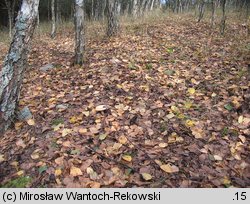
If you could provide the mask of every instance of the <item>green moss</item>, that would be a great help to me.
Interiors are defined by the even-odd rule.
[[[56,126],[60,124],[63,124],[64,122],[65,121],[61,118],[56,118],[58,119],[54,119],[52,122],[52,126]]]
[[[9,181],[3,185],[1,186],[0,187],[5,188],[24,188],[28,186],[28,184],[30,184],[32,180],[32,178],[28,176],[22,176],[24,177],[20,177],[16,179]]]

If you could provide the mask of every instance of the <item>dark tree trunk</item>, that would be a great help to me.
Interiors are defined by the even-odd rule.
[[[108,0],[108,21],[107,34],[109,37],[113,36],[117,34],[119,29],[118,17],[117,13],[118,1],[116,0]]]
[[[84,36],[84,0],[75,0],[75,21],[74,19],[75,25],[75,64],[82,65],[83,63],[83,57],[85,45]]]
[[[10,39],[12,36],[12,30],[14,21],[15,9],[15,5],[16,1],[14,0],[13,1],[9,0],[5,0],[6,8],[7,6],[8,18],[9,34]]]
[[[198,7],[199,8],[199,12],[198,21],[199,23],[203,18],[205,10],[205,4],[204,0],[201,0],[201,1]]]
[[[223,36],[225,32],[226,22],[226,16],[225,12],[226,0],[223,0],[221,1],[222,13],[221,26],[220,31]]]
[[[215,22],[215,4],[214,0],[211,0],[212,11],[211,16],[211,27],[213,27]]]
[[[19,100],[20,91],[27,63],[27,58],[28,46],[33,34],[38,13],[39,0],[23,0],[21,8],[17,18],[13,39],[10,46],[9,51],[5,59],[3,66],[0,76],[0,132],[3,133],[11,124],[14,118],[15,113]]]

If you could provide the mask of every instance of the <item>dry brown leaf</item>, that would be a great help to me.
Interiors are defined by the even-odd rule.
[[[179,172],[179,168],[177,166],[170,164],[164,164],[166,165],[161,165],[160,168],[167,173],[174,173]]]

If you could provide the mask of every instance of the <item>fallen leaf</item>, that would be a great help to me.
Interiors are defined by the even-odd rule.
[[[194,88],[189,88],[188,91],[189,94],[193,95],[196,91]]]
[[[17,174],[18,176],[22,176],[24,173],[24,171],[22,170],[18,171]]]
[[[60,176],[62,174],[62,170],[60,169],[56,169],[55,172],[55,176]]]
[[[123,154],[122,159],[128,162],[131,162],[132,161],[132,157],[129,155],[124,155]]]
[[[161,165],[160,168],[167,173],[174,173],[179,172],[179,168],[177,166],[170,164],[164,164],[166,165]]]
[[[29,126],[34,126],[35,124],[35,123],[34,119],[30,119],[26,121]]]
[[[71,142],[70,141],[66,141],[62,143],[62,146],[66,147],[70,147],[71,146]]]
[[[223,160],[221,156],[217,155],[214,155],[214,159],[217,161],[222,161]]]
[[[107,136],[107,134],[102,134],[99,136],[99,140],[105,140]]]
[[[5,161],[4,155],[2,154],[0,154],[0,163],[4,161]]]
[[[168,144],[166,143],[161,143],[160,142],[159,147],[164,148],[168,146]]]
[[[71,167],[70,171],[70,175],[74,177],[83,175],[82,171],[80,171],[82,170],[78,168],[73,166],[74,167]]]
[[[119,143],[122,144],[126,144],[127,142],[127,138],[124,136],[120,136],[118,139]]]
[[[16,143],[17,146],[20,147],[25,148],[26,146],[23,140],[22,139],[18,139]]]
[[[70,129],[63,129],[62,132],[62,137],[64,137],[71,133],[73,131]]]
[[[239,124],[243,123],[244,117],[243,116],[239,116],[238,121],[238,123],[241,123]]]
[[[110,108],[106,105],[100,105],[98,106],[94,109],[98,112],[103,111],[108,109]]]
[[[147,181],[151,180],[152,178],[153,177],[149,174],[147,173],[143,173],[141,174],[144,180]]]
[[[64,157],[57,157],[59,158],[55,159],[55,163],[58,165],[62,166],[64,163]]]

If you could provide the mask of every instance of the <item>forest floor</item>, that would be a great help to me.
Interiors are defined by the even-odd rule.
[[[248,74],[250,42],[242,25],[231,24],[223,38],[217,30],[212,31],[207,23],[198,23],[189,19],[168,19],[151,24],[126,25],[119,36],[109,39],[92,39],[87,42],[86,63],[81,67],[71,65],[74,49],[74,33],[69,30],[61,33],[53,40],[47,35],[35,37],[29,59],[30,65],[25,77],[20,100],[20,109],[28,105],[34,118],[26,122],[16,121],[14,126],[0,140],[0,186],[5,187],[151,187],[250,187],[250,141],[249,82]],[[45,72],[40,71],[40,67],[50,63],[54,65],[55,69]],[[7,51],[7,45],[1,45],[1,60]]]

